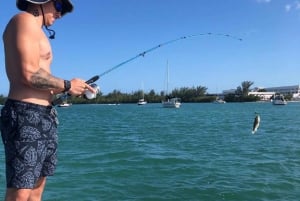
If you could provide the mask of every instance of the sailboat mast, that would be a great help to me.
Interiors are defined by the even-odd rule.
[[[169,85],[169,68],[168,61],[167,59],[167,64],[166,73],[167,77],[166,82],[166,95],[170,94],[169,93],[168,87]]]
[[[142,99],[144,99],[144,83],[142,81]]]

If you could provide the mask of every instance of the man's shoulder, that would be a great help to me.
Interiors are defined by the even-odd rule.
[[[21,12],[12,17],[12,21],[17,23],[19,22],[26,23],[30,23],[34,21],[35,19],[35,18],[32,14],[25,12]]]
[[[22,34],[23,36],[26,35],[33,35],[37,33],[40,28],[37,23],[35,17],[31,14],[25,12],[21,12],[13,16],[7,25],[5,30],[3,34],[3,38],[6,38],[8,35],[13,36],[19,35]]]
[[[35,18],[32,14],[25,12],[21,12],[12,17],[12,18],[7,26],[7,29],[12,31],[13,32],[17,32],[21,31],[22,33],[27,32],[34,32],[40,29],[37,22]]]

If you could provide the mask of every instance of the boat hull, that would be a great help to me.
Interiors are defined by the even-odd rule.
[[[72,105],[68,103],[64,103],[57,106],[60,107],[68,107]]]
[[[275,101],[277,100],[273,101],[273,105],[286,105],[288,103],[285,101]]]

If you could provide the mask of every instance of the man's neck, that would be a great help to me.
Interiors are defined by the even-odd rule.
[[[43,18],[44,17],[42,13],[41,9],[39,5],[32,5],[28,7],[27,12],[31,14],[35,17],[37,21],[40,25],[42,27],[44,23]]]

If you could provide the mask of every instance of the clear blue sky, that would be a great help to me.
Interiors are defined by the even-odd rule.
[[[208,88],[208,92],[215,93],[227,89],[235,88],[240,85],[242,81],[253,81],[256,87],[269,87],[299,84],[300,76],[300,1],[290,0],[130,0],[73,0],[74,12],[57,21],[52,27],[56,32],[56,39],[51,41],[54,54],[54,60],[52,66],[52,73],[56,76],[66,79],[77,77],[87,79],[96,74],[100,74],[118,64],[158,44],[183,36],[210,32],[229,34],[242,38],[242,42],[227,37],[213,36],[201,36],[179,41],[160,48],[121,67],[105,75],[98,82],[104,95],[115,89],[129,93],[143,88],[147,92],[152,89],[159,92],[165,89],[166,71],[166,63],[169,62],[169,89],[183,87],[204,86]],[[15,1],[2,1],[0,7],[0,29],[2,33],[5,26],[11,16],[18,12],[15,6]],[[3,44],[0,50],[0,94],[7,95],[8,89],[8,83],[4,68]]]

